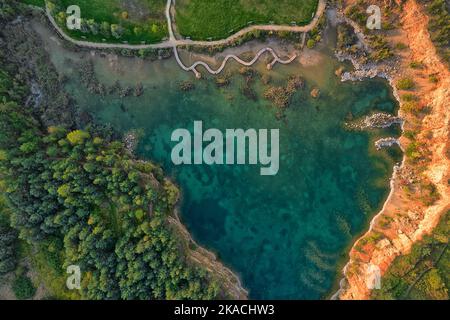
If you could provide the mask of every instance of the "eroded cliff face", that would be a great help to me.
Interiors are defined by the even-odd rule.
[[[404,130],[413,130],[417,132],[415,141],[423,150],[423,159],[413,162],[406,157],[401,167],[397,169],[391,182],[391,193],[382,210],[372,221],[369,231],[356,242],[350,253],[350,259],[344,270],[345,279],[339,294],[339,299],[369,299],[371,291],[368,285],[373,275],[373,265],[378,266],[382,275],[397,256],[409,253],[413,244],[421,239],[425,234],[429,234],[438,223],[440,218],[450,207],[450,162],[449,157],[450,151],[450,73],[447,66],[438,55],[428,33],[428,19],[423,7],[414,0],[406,0],[399,11],[401,22],[399,29],[385,35],[391,45],[400,42],[406,44],[408,48],[400,53],[399,68],[391,70],[388,76],[393,84],[407,76],[415,81],[414,93],[418,98],[418,104],[427,107],[429,113],[419,117],[408,112],[405,103],[401,103],[399,115],[405,119]],[[424,188],[431,185],[439,197],[433,201],[423,201],[420,195],[425,193]],[[412,141],[404,136],[400,139],[403,149],[407,148]],[[421,68],[413,69],[410,64],[418,61],[422,63]],[[395,89],[397,98],[406,92]],[[439,80],[435,83],[428,79],[432,75]],[[416,189],[411,193],[411,184]],[[420,184],[414,184],[418,181],[427,182]],[[351,1],[344,6],[352,5]],[[380,2],[380,8],[385,4]]]

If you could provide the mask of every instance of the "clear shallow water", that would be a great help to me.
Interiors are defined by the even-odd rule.
[[[113,68],[106,58],[94,57],[98,78],[110,85],[118,78],[125,85],[143,81],[146,93],[140,98],[101,97],[89,94],[80,84],[77,74],[66,58],[77,60],[82,56],[59,48],[53,40],[45,40],[57,69],[69,76],[67,87],[81,106],[92,112],[98,122],[111,124],[121,133],[133,129],[141,129],[143,134],[138,150],[140,156],[161,163],[165,169],[181,187],[183,194],[181,204],[182,220],[199,243],[218,254],[219,258],[241,276],[244,285],[254,299],[310,299],[322,297],[329,293],[348,248],[354,237],[363,231],[371,217],[380,207],[386,198],[394,161],[399,160],[395,152],[376,152],[372,146],[375,139],[395,133],[398,129],[368,132],[348,132],[343,129],[343,124],[349,113],[357,117],[376,111],[395,112],[395,103],[385,82],[375,81],[342,84],[334,75],[337,64],[328,53],[321,53],[320,65],[304,68],[296,63],[289,66],[278,66],[270,74],[274,84],[284,84],[289,75],[300,74],[307,80],[307,89],[296,94],[287,115],[287,122],[276,121],[274,107],[262,97],[263,84],[257,77],[254,85],[258,98],[257,102],[247,99],[241,94],[242,76],[234,75],[228,88],[218,89],[212,79],[196,81],[191,74],[183,73],[173,60],[151,63],[139,62],[135,59],[119,58]],[[259,166],[187,166],[175,167],[170,160],[171,149],[175,144],[169,141],[172,131],[178,128],[192,128],[194,120],[202,120],[205,128],[269,128],[280,129],[280,170],[276,176],[259,176]],[[196,90],[187,93],[179,91],[179,82],[186,79],[195,81]],[[321,99],[311,99],[309,92],[313,86],[320,87]],[[265,73],[262,63],[255,68]]]

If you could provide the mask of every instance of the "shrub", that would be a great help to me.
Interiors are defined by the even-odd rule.
[[[306,42],[308,43],[306,44],[309,49],[312,49],[315,45],[316,43],[314,39],[310,39]]]
[[[422,195],[421,196],[421,200],[424,204],[428,206],[432,205],[437,201],[440,199],[440,195],[437,189],[436,185],[430,182],[426,182],[421,184]]]
[[[397,89],[402,90],[408,90],[413,89],[415,85],[413,80],[409,78],[403,78],[399,80],[398,79],[397,85]]]
[[[85,141],[84,140],[89,138],[90,137],[89,133],[86,132],[81,130],[77,130],[70,132],[67,136],[67,138],[72,145],[76,145],[81,144]]]
[[[423,108],[415,101],[408,101],[404,103],[403,103],[402,107],[404,111],[408,112],[409,113],[416,114],[420,112]]]
[[[371,58],[375,60],[375,61],[379,61],[387,59],[392,57],[393,55],[392,51],[387,41],[381,36],[377,35],[373,35],[368,37],[371,46],[374,52],[371,54]]]
[[[416,69],[422,69],[424,68],[424,64],[421,62],[416,61],[412,61],[409,65],[411,68]]]
[[[60,12],[56,15],[55,20],[56,20],[58,24],[63,25],[66,23],[66,13],[64,12]]]
[[[109,22],[103,21],[100,26],[100,30],[101,34],[105,37],[109,37],[111,34],[111,26]]]
[[[157,33],[159,30],[158,26],[156,24],[152,24],[151,28],[151,32],[153,33]]]
[[[421,154],[419,150],[419,146],[417,142],[411,142],[406,149],[405,153],[407,157],[414,161],[415,160],[419,159],[421,156]]]
[[[379,224],[383,229],[387,229],[391,224],[394,220],[392,217],[388,216],[384,216],[379,220]]]
[[[418,99],[416,95],[409,93],[407,93],[401,96],[401,100],[406,102],[417,101]]]
[[[395,44],[395,49],[402,50],[406,49],[407,48],[409,47],[405,44],[400,42]]]
[[[52,13],[53,13],[56,8],[56,6],[53,2],[47,1],[46,4],[47,7],[51,14]]]
[[[121,25],[113,24],[111,26],[111,33],[113,37],[117,39],[121,38],[124,32],[124,30],[122,26]]]
[[[7,273],[14,270],[16,266],[16,259],[17,233],[7,225],[3,226],[0,220],[0,275]]]
[[[438,75],[433,74],[431,75],[429,75],[429,81],[432,83],[437,83],[439,80],[437,76]]]
[[[388,48],[383,48],[375,51],[371,54],[371,58],[375,60],[376,61],[380,61],[391,58],[393,55],[390,49]]]
[[[96,23],[94,19],[90,19],[86,21],[89,27],[90,31],[93,35],[97,35],[100,31],[100,27],[98,23]]]
[[[337,42],[337,47],[339,50],[343,50],[351,47],[357,43],[358,39],[354,31],[353,27],[347,24],[340,24],[337,29],[338,33]]]
[[[404,136],[409,139],[411,140],[415,140],[417,133],[416,131],[408,130],[404,132]]]
[[[365,26],[367,19],[367,17],[364,11],[357,5],[354,5],[346,9],[345,15],[356,22],[361,26]]]
[[[17,299],[21,300],[28,299],[32,298],[35,295],[36,289],[33,284],[31,280],[28,276],[24,275],[17,276],[13,283],[12,288]]]
[[[392,30],[396,28],[396,26],[392,23],[388,22],[384,21],[386,22],[382,22],[382,29],[385,30]]]

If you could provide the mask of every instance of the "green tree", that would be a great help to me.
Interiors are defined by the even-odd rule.
[[[31,280],[28,276],[24,275],[17,276],[13,283],[12,288],[17,299],[21,300],[28,299],[34,297],[36,290]]]

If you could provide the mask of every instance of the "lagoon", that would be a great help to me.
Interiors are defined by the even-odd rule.
[[[398,149],[376,150],[374,143],[378,138],[399,135],[399,128],[364,131],[350,131],[345,128],[345,122],[381,111],[395,114],[397,105],[386,81],[375,80],[353,83],[342,83],[333,73],[340,66],[327,45],[314,53],[318,62],[306,66],[296,62],[287,66],[278,65],[271,71],[267,71],[263,61],[254,66],[257,71],[250,83],[253,95],[243,94],[249,80],[239,73],[237,65],[231,64],[225,70],[230,73],[229,86],[217,86],[214,76],[196,81],[194,76],[179,69],[174,59],[150,62],[135,58],[93,55],[89,52],[73,52],[65,49],[42,27],[37,31],[42,34],[46,46],[57,69],[67,77],[66,88],[80,106],[93,115],[97,123],[110,125],[119,133],[137,132],[140,138],[137,150],[138,156],[159,163],[181,188],[183,197],[180,203],[181,218],[197,242],[217,254],[222,261],[240,276],[252,299],[314,299],[329,296],[347,256],[348,249],[356,237],[364,231],[373,215],[380,209],[387,196],[394,164],[402,158]],[[279,170],[277,175],[261,176],[258,166],[247,165],[231,166],[197,165],[175,166],[171,160],[171,151],[176,142],[171,141],[171,133],[178,128],[186,128],[193,132],[193,121],[202,121],[205,127],[218,129],[224,132],[228,128],[279,129]],[[118,79],[123,86],[141,82],[145,93],[139,97],[120,97],[113,94],[102,97],[88,92],[81,83],[76,61],[92,59],[97,78],[106,85],[113,85]],[[305,79],[306,87],[293,95],[291,104],[280,121],[276,107],[262,96],[267,86],[261,79],[270,77],[271,85],[284,86],[290,76],[300,76]],[[187,80],[195,83],[195,89],[187,91],[180,90],[180,84]],[[320,98],[313,98],[309,92],[314,89],[320,89]]]

